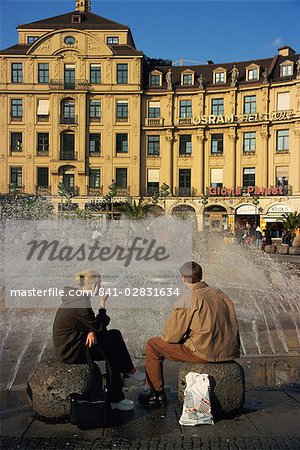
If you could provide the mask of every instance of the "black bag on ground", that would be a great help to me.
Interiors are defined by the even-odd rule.
[[[109,385],[97,391],[93,390],[92,382],[93,376],[92,376],[94,364],[90,355],[89,349],[87,347],[87,360],[90,367],[90,381],[87,389],[83,394],[74,393],[69,396],[71,404],[70,423],[77,426],[79,428],[85,429],[92,428],[102,428],[106,426],[109,416],[111,408],[110,407],[110,403],[108,399],[108,391],[111,380],[111,369],[109,361],[106,359],[105,354],[101,352],[103,357],[106,362],[108,381]]]

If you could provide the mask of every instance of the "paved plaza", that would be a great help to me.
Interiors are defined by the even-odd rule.
[[[208,425],[193,427],[182,427],[177,423],[181,413],[181,405],[177,398],[176,383],[178,365],[174,363],[166,363],[166,380],[169,384],[167,393],[169,401],[166,407],[155,409],[149,409],[136,405],[134,411],[126,413],[115,411],[111,422],[106,429],[82,430],[68,423],[46,423],[39,420],[27,404],[24,386],[16,386],[15,390],[1,393],[2,407],[2,429],[1,448],[6,449],[92,449],[138,449],[142,450],[171,449],[300,449],[300,390],[296,388],[286,389],[268,389],[248,388],[243,413],[234,419],[217,421],[214,426]],[[128,398],[136,399],[138,392],[137,388],[130,388],[127,393]]]

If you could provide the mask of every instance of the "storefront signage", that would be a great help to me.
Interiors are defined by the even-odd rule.
[[[236,209],[236,214],[239,215],[253,215],[257,214],[257,208],[255,206],[251,205],[243,205]]]
[[[274,206],[270,207],[267,214],[269,215],[274,214],[279,214],[288,213],[292,212],[292,209],[287,205],[272,205]]]
[[[237,187],[233,188],[217,187],[212,187],[208,189],[208,195],[215,196],[222,196],[226,197],[230,196],[237,197],[245,195],[267,196],[282,195],[287,195],[282,186],[278,187],[267,187],[269,188],[253,186],[249,186],[245,188]]]
[[[293,118],[293,109],[288,111],[277,111],[269,113],[244,114],[240,115],[231,114],[227,115],[205,115],[193,117],[192,121],[194,125],[198,125],[203,124],[203,125],[212,124],[219,124],[242,123],[249,122],[249,123],[265,121],[272,121],[289,120]]]

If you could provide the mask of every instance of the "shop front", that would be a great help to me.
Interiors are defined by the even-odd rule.
[[[243,229],[247,228],[250,224],[250,227],[260,225],[260,218],[259,211],[257,206],[253,204],[243,204],[245,205],[238,206],[235,211],[235,229]]]
[[[228,212],[225,207],[224,207],[220,205],[211,205],[207,207],[206,206],[204,213],[204,229],[208,229],[216,231],[223,231],[227,229],[228,227]]]
[[[292,212],[292,208],[288,205],[284,204],[274,204],[268,209],[266,214],[261,218],[264,223],[265,227],[266,228],[270,229],[272,238],[281,238],[283,229],[283,223],[284,215]]]

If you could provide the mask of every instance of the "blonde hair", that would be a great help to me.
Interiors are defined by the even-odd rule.
[[[101,277],[101,275],[97,272],[91,269],[86,269],[81,272],[78,272],[74,277],[75,282],[81,287],[90,285],[98,279],[102,278]]]

